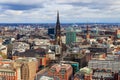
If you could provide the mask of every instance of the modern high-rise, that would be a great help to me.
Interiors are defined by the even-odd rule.
[[[55,37],[55,28],[48,28],[48,34],[53,40]]]
[[[48,28],[48,35],[52,35],[50,34],[54,35],[55,33],[55,29],[53,28]]]
[[[55,44],[58,45],[62,46],[61,34],[61,30],[59,17],[59,12],[57,12],[57,19],[55,32]]]
[[[73,42],[76,42],[76,33],[74,29],[69,27],[69,28],[66,29],[66,44],[69,45]]]

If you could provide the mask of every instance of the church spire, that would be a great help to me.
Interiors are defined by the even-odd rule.
[[[61,30],[59,17],[59,11],[57,11],[57,18],[56,27],[55,31],[56,29],[55,34],[56,32],[55,37],[56,46],[57,45],[61,45],[62,41],[61,40]]]
[[[57,11],[57,23],[61,24],[60,23],[59,16],[59,11]]]

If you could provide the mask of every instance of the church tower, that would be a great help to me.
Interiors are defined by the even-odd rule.
[[[86,39],[90,39],[89,27],[87,24],[87,26],[86,29],[87,27],[86,31],[87,31],[86,35]]]
[[[57,19],[55,32],[55,44],[58,45],[62,46],[61,34],[61,30],[59,17],[59,12],[57,10]]]

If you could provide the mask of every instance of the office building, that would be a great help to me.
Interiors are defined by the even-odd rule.
[[[66,44],[69,45],[73,42],[76,42],[76,33],[74,29],[72,28],[67,28],[66,31]]]
[[[55,34],[55,29],[53,28],[48,28],[48,35],[54,34],[53,35]]]
[[[48,28],[48,34],[53,40],[55,37],[55,28]]]

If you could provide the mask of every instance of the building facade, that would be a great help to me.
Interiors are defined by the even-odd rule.
[[[53,65],[49,70],[48,73],[49,76],[53,76],[59,78],[59,80],[70,80],[70,78],[72,75],[73,70],[71,65],[67,64],[60,64],[62,65],[58,64]]]
[[[13,61],[8,59],[4,59],[0,61],[0,80],[17,80],[17,72],[15,68],[14,70],[14,67],[12,65]]]
[[[120,62],[119,61],[109,60],[98,60],[94,59],[96,60],[90,60],[88,63],[88,67],[92,68],[93,69],[110,69],[114,72],[118,72],[118,71],[120,67]]]
[[[37,68],[37,64],[38,64],[36,59],[34,58],[19,58],[15,60],[14,63],[14,68],[16,69],[17,73],[17,80],[34,80],[34,78],[36,74]]]
[[[55,37],[55,28],[48,28],[48,34],[53,40]]]
[[[67,28],[66,33],[66,44],[69,45],[73,42],[76,42],[76,33],[74,29],[72,28]]]

